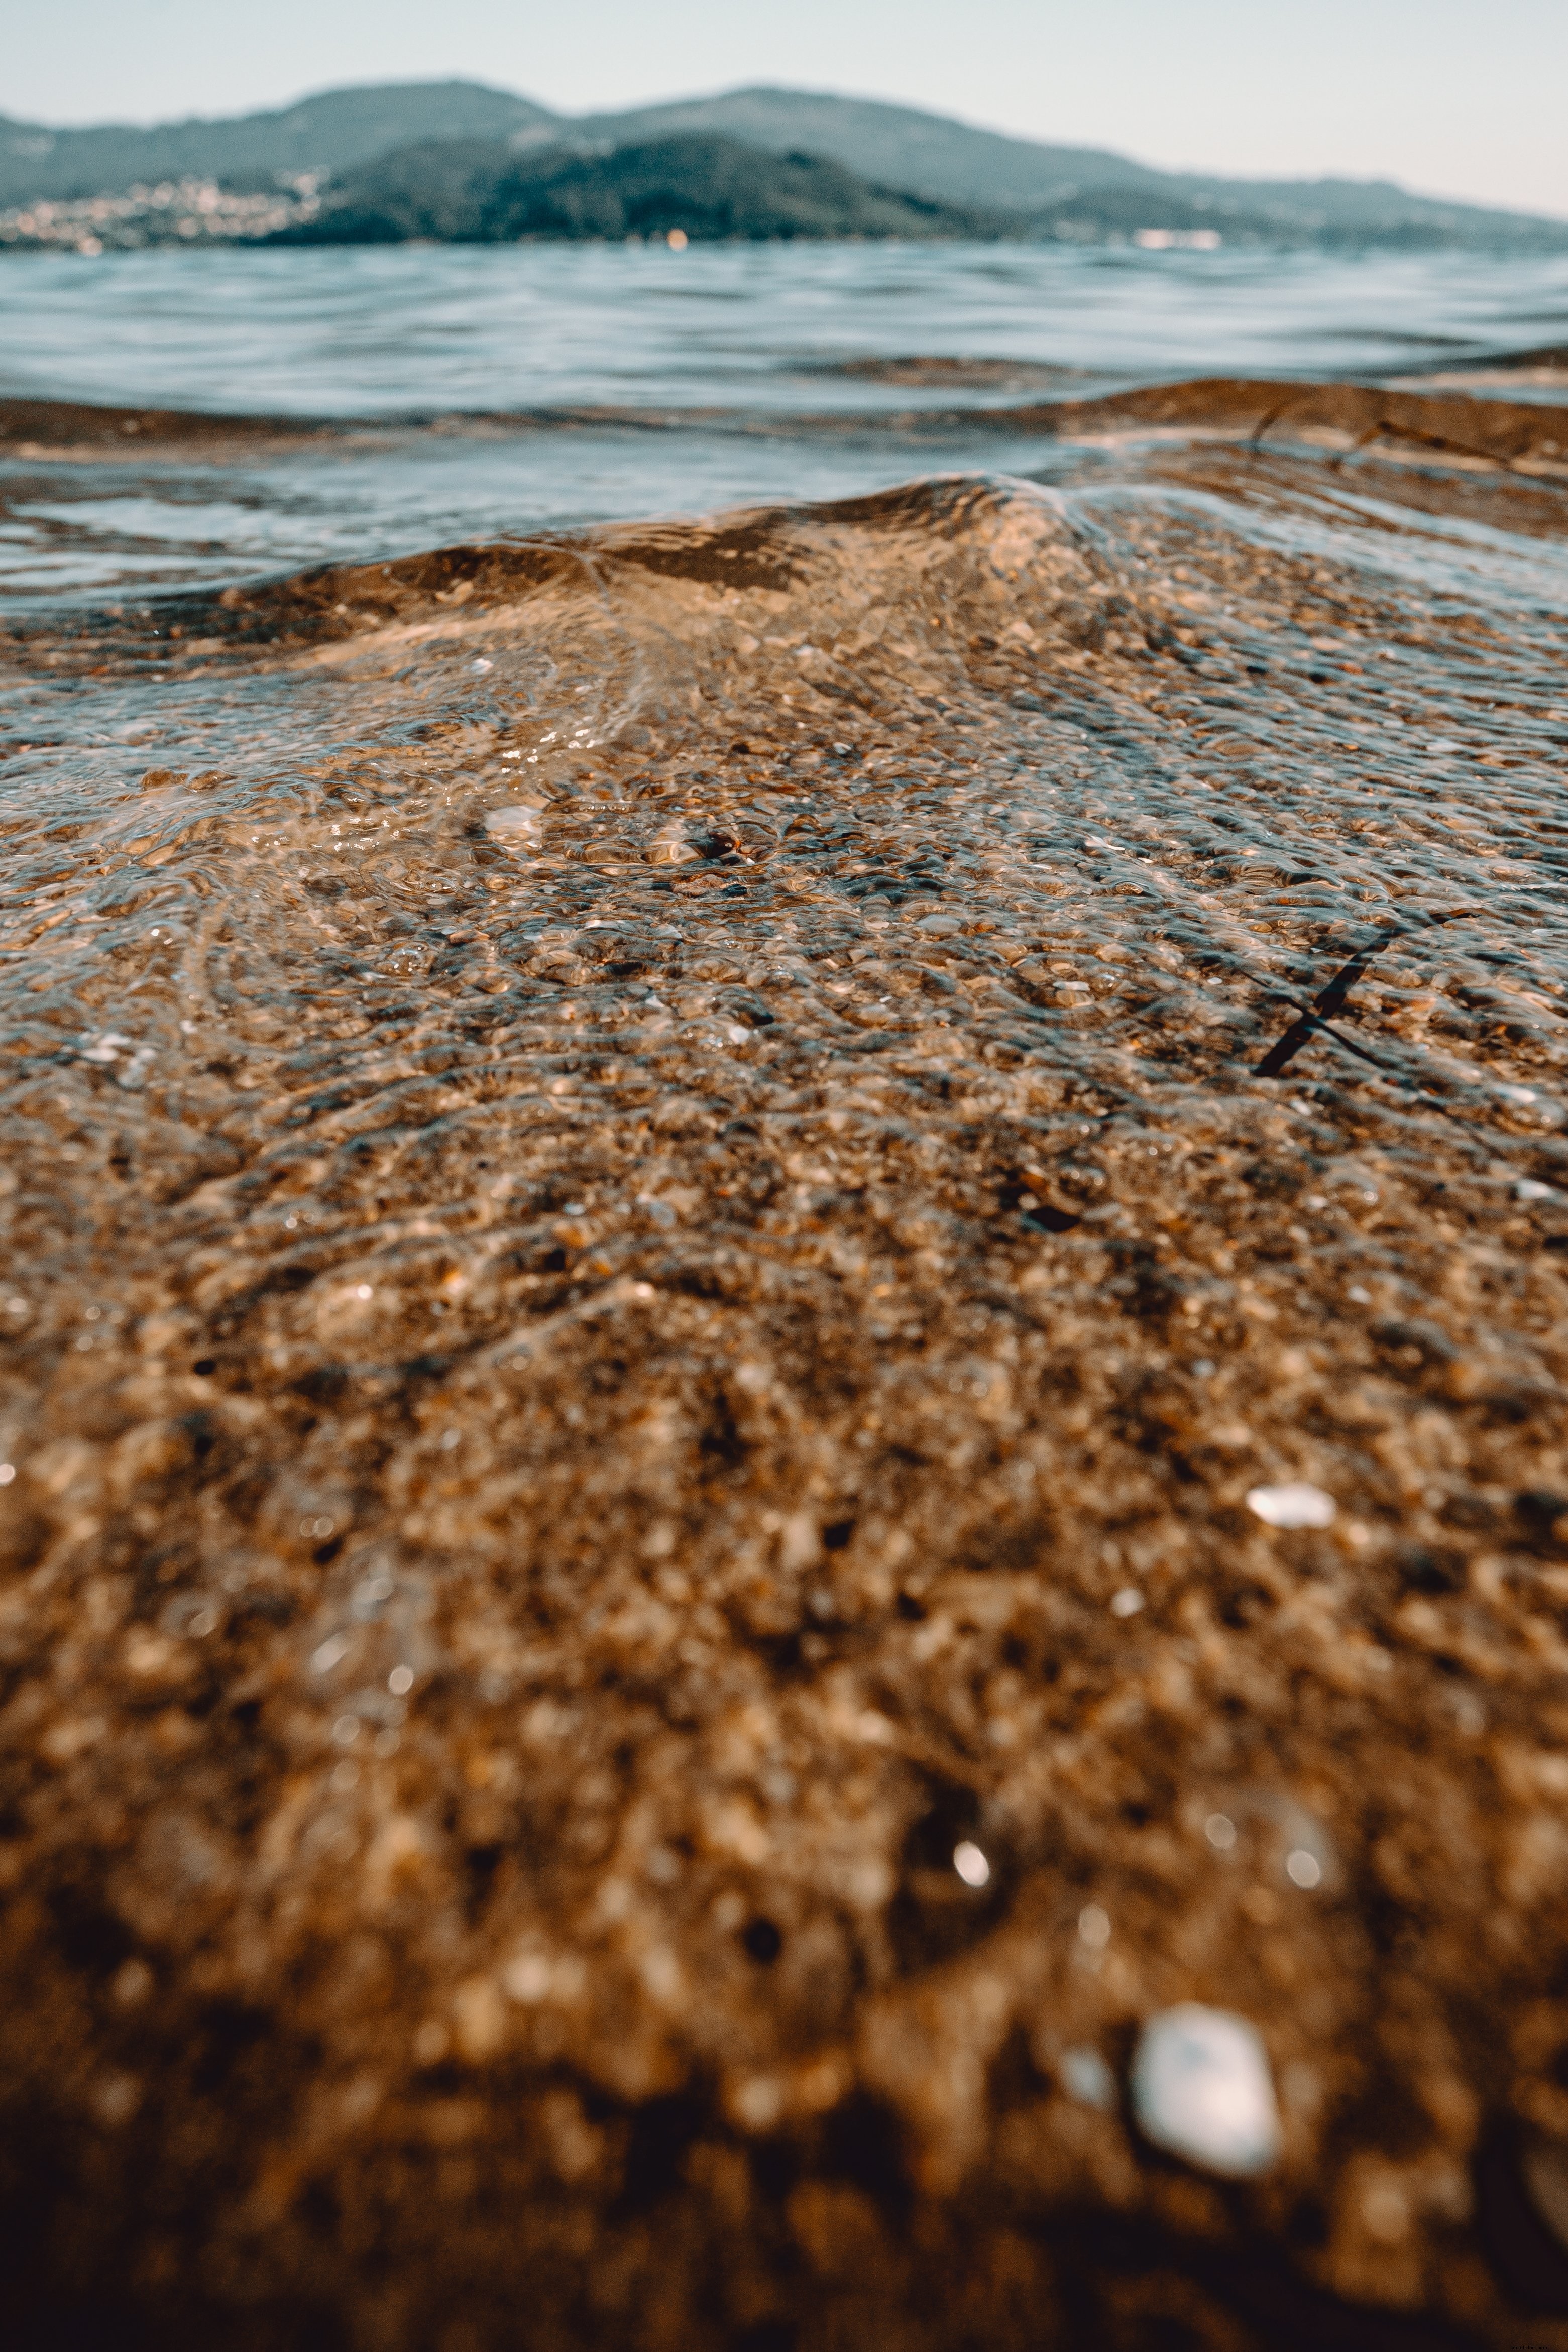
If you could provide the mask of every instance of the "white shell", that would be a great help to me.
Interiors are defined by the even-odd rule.
[[[1241,2179],[1264,2172],[1277,2161],[1280,2147],[1280,2125],[1267,2052],[1255,2027],[1244,2018],[1194,2003],[1184,2003],[1152,2017],[1144,2027],[1134,2058],[1131,2080],[1132,2111],[1145,2137],[1158,2147],[1216,2174]]]
[[[1293,1482],[1254,1488],[1245,1496],[1249,1510],[1269,1526],[1285,1528],[1325,1528],[1331,1524],[1337,1512],[1334,1499],[1322,1489],[1304,1482]]]

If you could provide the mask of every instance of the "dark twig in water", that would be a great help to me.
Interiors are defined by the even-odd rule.
[[[1372,960],[1397,940],[1425,928],[1433,928],[1476,910],[1460,908],[1429,917],[1420,925],[1397,924],[1384,927],[1336,972],[1293,1025],[1278,1040],[1254,1069],[1255,1076],[1279,1076],[1312,1036],[1321,1031],[1364,1059],[1384,1067],[1375,1054],[1329,1026],[1331,1017],[1344,1010],[1351,989],[1363,979]]]
[[[1385,929],[1353,955],[1321,991],[1311,1005],[1274,1045],[1254,1070],[1256,1076],[1279,1076],[1310,1038],[1321,1030],[1327,1030],[1330,1017],[1344,1009],[1350,991],[1364,975],[1372,960],[1386,947],[1407,933],[1403,927]],[[1365,1058],[1376,1059],[1349,1039],[1338,1038]]]
[[[1335,974],[1313,1002],[1254,1068],[1254,1076],[1279,1076],[1312,1036],[1321,1034],[1372,1066],[1385,1078],[1406,1084],[1401,1073],[1371,1050],[1332,1025],[1330,1016],[1344,1009],[1350,990],[1363,978],[1372,959],[1402,938],[1480,911],[1474,908],[1456,908],[1427,917],[1421,924],[1391,926],[1367,943]],[[1465,1128],[1468,1124],[1459,1113],[1429,1087],[1416,1084],[1415,1097],[1427,1108]]]

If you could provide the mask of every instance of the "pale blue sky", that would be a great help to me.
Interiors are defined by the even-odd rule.
[[[249,110],[343,82],[469,76],[521,90],[564,110],[615,106],[768,80],[900,100],[1029,136],[1114,146],[1154,163],[1260,175],[1330,173],[1394,177],[1425,190],[1568,214],[1568,0],[54,0],[12,11],[0,59],[0,112],[59,122]]]

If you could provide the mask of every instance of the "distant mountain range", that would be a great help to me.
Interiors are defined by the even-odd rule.
[[[412,220],[448,204],[465,170],[489,173],[493,193],[514,157],[516,185],[554,184],[560,202],[606,226],[482,230],[484,234],[616,235],[609,184],[627,182],[628,164],[605,170],[605,158],[679,142],[708,142],[705,187],[727,172],[736,196],[745,177],[727,142],[789,162],[785,181],[753,172],[748,218],[766,219],[770,205],[795,205],[795,228],[709,229],[699,234],[1024,235],[1094,241],[1139,236],[1202,241],[1568,248],[1568,223],[1414,195],[1385,181],[1248,181],[1157,171],[1109,151],[1031,142],[905,107],[766,87],[612,114],[563,117],[521,96],[471,82],[453,81],[329,91],[286,109],[224,120],[59,130],[0,117],[0,236],[7,243],[115,242],[322,229],[374,192],[362,167],[381,164],[381,192]],[[839,181],[806,186],[801,160],[840,168]],[[489,150],[485,161],[433,153],[445,142]],[[112,197],[120,208],[92,220],[83,207]],[[38,220],[37,206],[69,208],[63,218]],[[947,227],[965,214],[990,226]],[[422,227],[403,234],[475,234]]]

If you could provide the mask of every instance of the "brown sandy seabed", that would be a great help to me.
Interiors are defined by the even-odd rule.
[[[70,751],[30,754],[5,814],[5,1320],[1,2073],[9,2274],[47,2342],[489,2352],[489,2347],[1422,2345],[1568,2347],[1568,2263],[1548,2226],[1568,2149],[1568,1484],[1563,1421],[1568,683],[1558,481],[1432,456],[1430,434],[1384,452],[1131,442],[1079,490],[954,480],[863,502],[321,576],[184,614],[184,659],[153,686],[125,630],[15,645],[24,673],[155,705],[189,755],[102,803]],[[1244,2012],[1267,2040],[1285,2124],[1279,2168],[1241,2188],[1173,2165],[1063,2083],[1064,2052],[1097,2049],[1120,2076],[1142,2019],[1184,1998]],[[1338,1500],[1328,1532],[1271,1532],[1243,1504],[1254,1484],[1300,1476]],[[974,1893],[950,1861],[967,1837],[992,1863]]]

